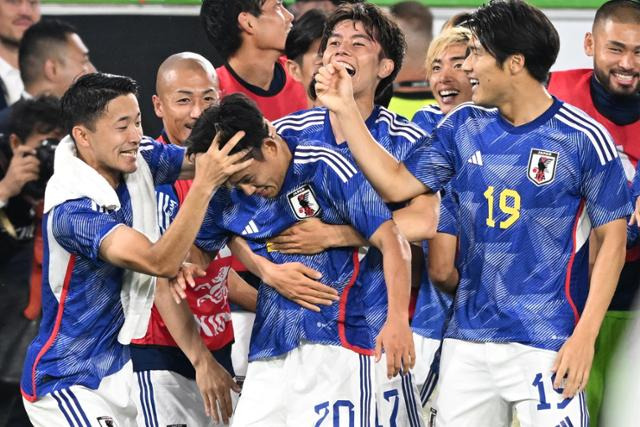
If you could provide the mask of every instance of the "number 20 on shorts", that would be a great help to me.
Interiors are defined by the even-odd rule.
[[[512,189],[503,189],[498,196],[498,204],[500,211],[509,216],[505,220],[499,222],[499,228],[506,229],[513,225],[520,217],[521,198],[518,192]],[[494,205],[496,197],[494,193],[495,190],[493,186],[489,186],[483,194],[488,203],[488,215],[486,221],[487,226],[492,228],[496,227],[496,223],[494,215]]]

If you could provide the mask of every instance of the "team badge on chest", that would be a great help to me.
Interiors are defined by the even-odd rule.
[[[293,211],[296,218],[303,219],[313,217],[318,215],[321,209],[319,204],[316,199],[315,195],[310,185],[306,184],[301,187],[291,192],[287,195],[290,207]]]
[[[558,153],[535,148],[531,150],[528,165],[527,176],[530,181],[539,186],[551,183],[555,178],[557,164],[559,155]]]

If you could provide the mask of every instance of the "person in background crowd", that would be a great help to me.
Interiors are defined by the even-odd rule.
[[[89,59],[89,51],[73,26],[63,21],[46,19],[34,24],[25,32],[20,46],[18,59],[20,66],[20,74],[25,87],[21,95],[22,98],[29,98],[47,94],[60,98],[76,79],[82,75],[97,71]],[[5,132],[8,120],[11,113],[11,107],[0,112],[0,132]]]
[[[628,182],[633,180],[636,166],[640,157],[640,59],[640,2],[627,0],[613,0],[605,3],[597,10],[591,32],[586,34],[584,44],[586,54],[593,57],[593,69],[581,69],[553,72],[548,83],[548,90],[557,97],[587,112],[610,132],[619,152]],[[587,400],[592,419],[592,425],[597,427],[600,423],[601,404],[607,391],[608,374],[619,340],[636,312],[632,308],[640,283],[640,247],[634,245],[628,248],[626,262],[621,274],[613,299],[606,315],[596,343],[596,349],[592,371],[587,389]],[[598,250],[598,239],[592,237],[590,252],[593,260]]]
[[[433,24],[433,16],[428,7],[416,1],[404,1],[393,4],[389,9],[393,18],[404,33],[407,46],[404,62],[393,84],[393,95],[388,106],[390,110],[407,118],[411,118],[417,110],[427,104],[435,103],[431,88],[425,78],[426,72],[424,58],[432,38]]]
[[[182,424],[200,426],[210,426],[227,422],[227,417],[220,418],[212,405],[217,395],[235,390],[231,378],[234,374],[231,358],[231,348],[234,336],[232,327],[229,300],[242,304],[248,309],[255,311],[256,290],[248,285],[230,268],[231,258],[228,249],[219,252],[207,268],[205,276],[195,279],[195,287],[188,287],[185,292],[186,301],[181,302],[177,312],[172,299],[160,294],[169,290],[165,288],[159,288],[145,337],[131,341],[131,356],[138,387],[134,387],[133,396],[138,406],[137,425],[145,426]],[[200,55],[188,51],[169,56],[158,68],[156,83],[156,93],[152,98],[156,115],[162,119],[164,130],[160,138],[162,142],[182,146],[188,138],[195,123],[205,109],[219,101],[217,77],[213,65]],[[174,183],[157,186],[156,193],[160,231],[164,233],[174,219],[191,185],[192,180],[179,180]],[[180,340],[186,329],[188,340]]]
[[[18,57],[18,50],[24,33],[30,26],[39,21],[41,16],[40,5],[40,0],[0,0],[0,87],[3,96],[0,96],[0,110],[14,103],[21,97],[24,86],[20,76]]]
[[[316,105],[309,95],[309,88],[315,74],[322,63],[322,58],[319,52],[319,47],[327,17],[323,11],[317,10],[310,10],[297,19],[288,35],[285,48],[285,52],[287,59],[286,64],[290,75],[304,87],[307,93],[308,107],[310,108]]]
[[[329,13],[333,12],[336,8],[343,1],[337,0],[296,0],[289,8],[289,10],[293,15],[296,20],[298,19],[311,10],[315,10],[329,14]]]
[[[254,100],[267,119],[274,120],[287,114],[307,107],[307,100],[303,86],[291,77],[286,68],[286,59],[283,55],[287,37],[292,25],[293,17],[280,0],[203,0],[200,15],[207,36],[226,63],[217,69],[220,89],[222,97],[235,92],[241,92]]]

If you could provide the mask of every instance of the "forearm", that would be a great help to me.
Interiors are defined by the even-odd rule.
[[[455,265],[455,260],[457,248],[457,237],[447,233],[436,233],[435,237],[429,241],[428,268],[429,277],[433,285],[445,293],[455,294],[459,281],[459,273]]]
[[[382,226],[388,228],[383,234],[380,229],[374,233],[379,236],[372,236],[372,243],[379,248],[383,255],[383,265],[384,277],[387,288],[388,302],[387,319],[408,321],[408,311],[410,298],[411,270],[411,254],[409,245],[405,238],[401,235],[396,226],[390,221]]]
[[[255,312],[257,303],[257,290],[240,277],[235,271],[231,269],[228,274],[229,296],[230,301],[240,306],[248,311]]]
[[[354,103],[353,108],[344,108],[334,113],[340,125],[351,152],[361,170],[382,198],[388,201],[399,202],[409,199],[423,193],[427,192],[427,188],[420,182],[399,162],[380,146],[371,134]]]
[[[212,357],[199,334],[198,328],[185,299],[180,304],[176,304],[171,295],[169,288],[169,282],[165,279],[158,279],[155,300],[155,304],[168,330],[178,346],[184,353],[194,367],[195,367],[205,359]]]
[[[411,200],[409,205],[393,212],[393,219],[401,233],[411,242],[418,242],[433,238],[436,233],[439,218],[440,206],[440,195],[431,193],[418,196]]]
[[[250,272],[261,279],[264,280],[263,276],[267,267],[271,262],[265,258],[254,253],[244,239],[238,236],[234,236],[229,242],[228,245],[232,253],[247,269]]]
[[[599,235],[600,246],[592,270],[589,291],[585,306],[574,333],[583,333],[595,340],[616,288],[625,259],[626,249],[626,238],[624,224],[624,220],[619,220],[621,226],[616,230],[612,230],[605,235]]]
[[[365,239],[352,227],[348,225],[328,225],[327,228],[328,233],[325,236],[328,242],[327,246],[332,248],[345,247],[353,247],[368,246],[369,242]]]

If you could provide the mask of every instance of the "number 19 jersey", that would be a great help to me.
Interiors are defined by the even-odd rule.
[[[451,181],[452,193],[459,207],[460,243],[460,282],[455,301],[453,318],[444,337],[483,342],[514,342],[557,351],[571,334],[583,308],[588,291],[588,239],[591,229],[628,215],[631,211],[626,181],[613,141],[605,129],[579,109],[554,99],[552,106],[534,121],[516,127],[507,122],[496,109],[488,109],[470,104],[461,104],[438,125],[432,136],[432,145],[421,147],[404,164],[422,182],[434,191]]]

